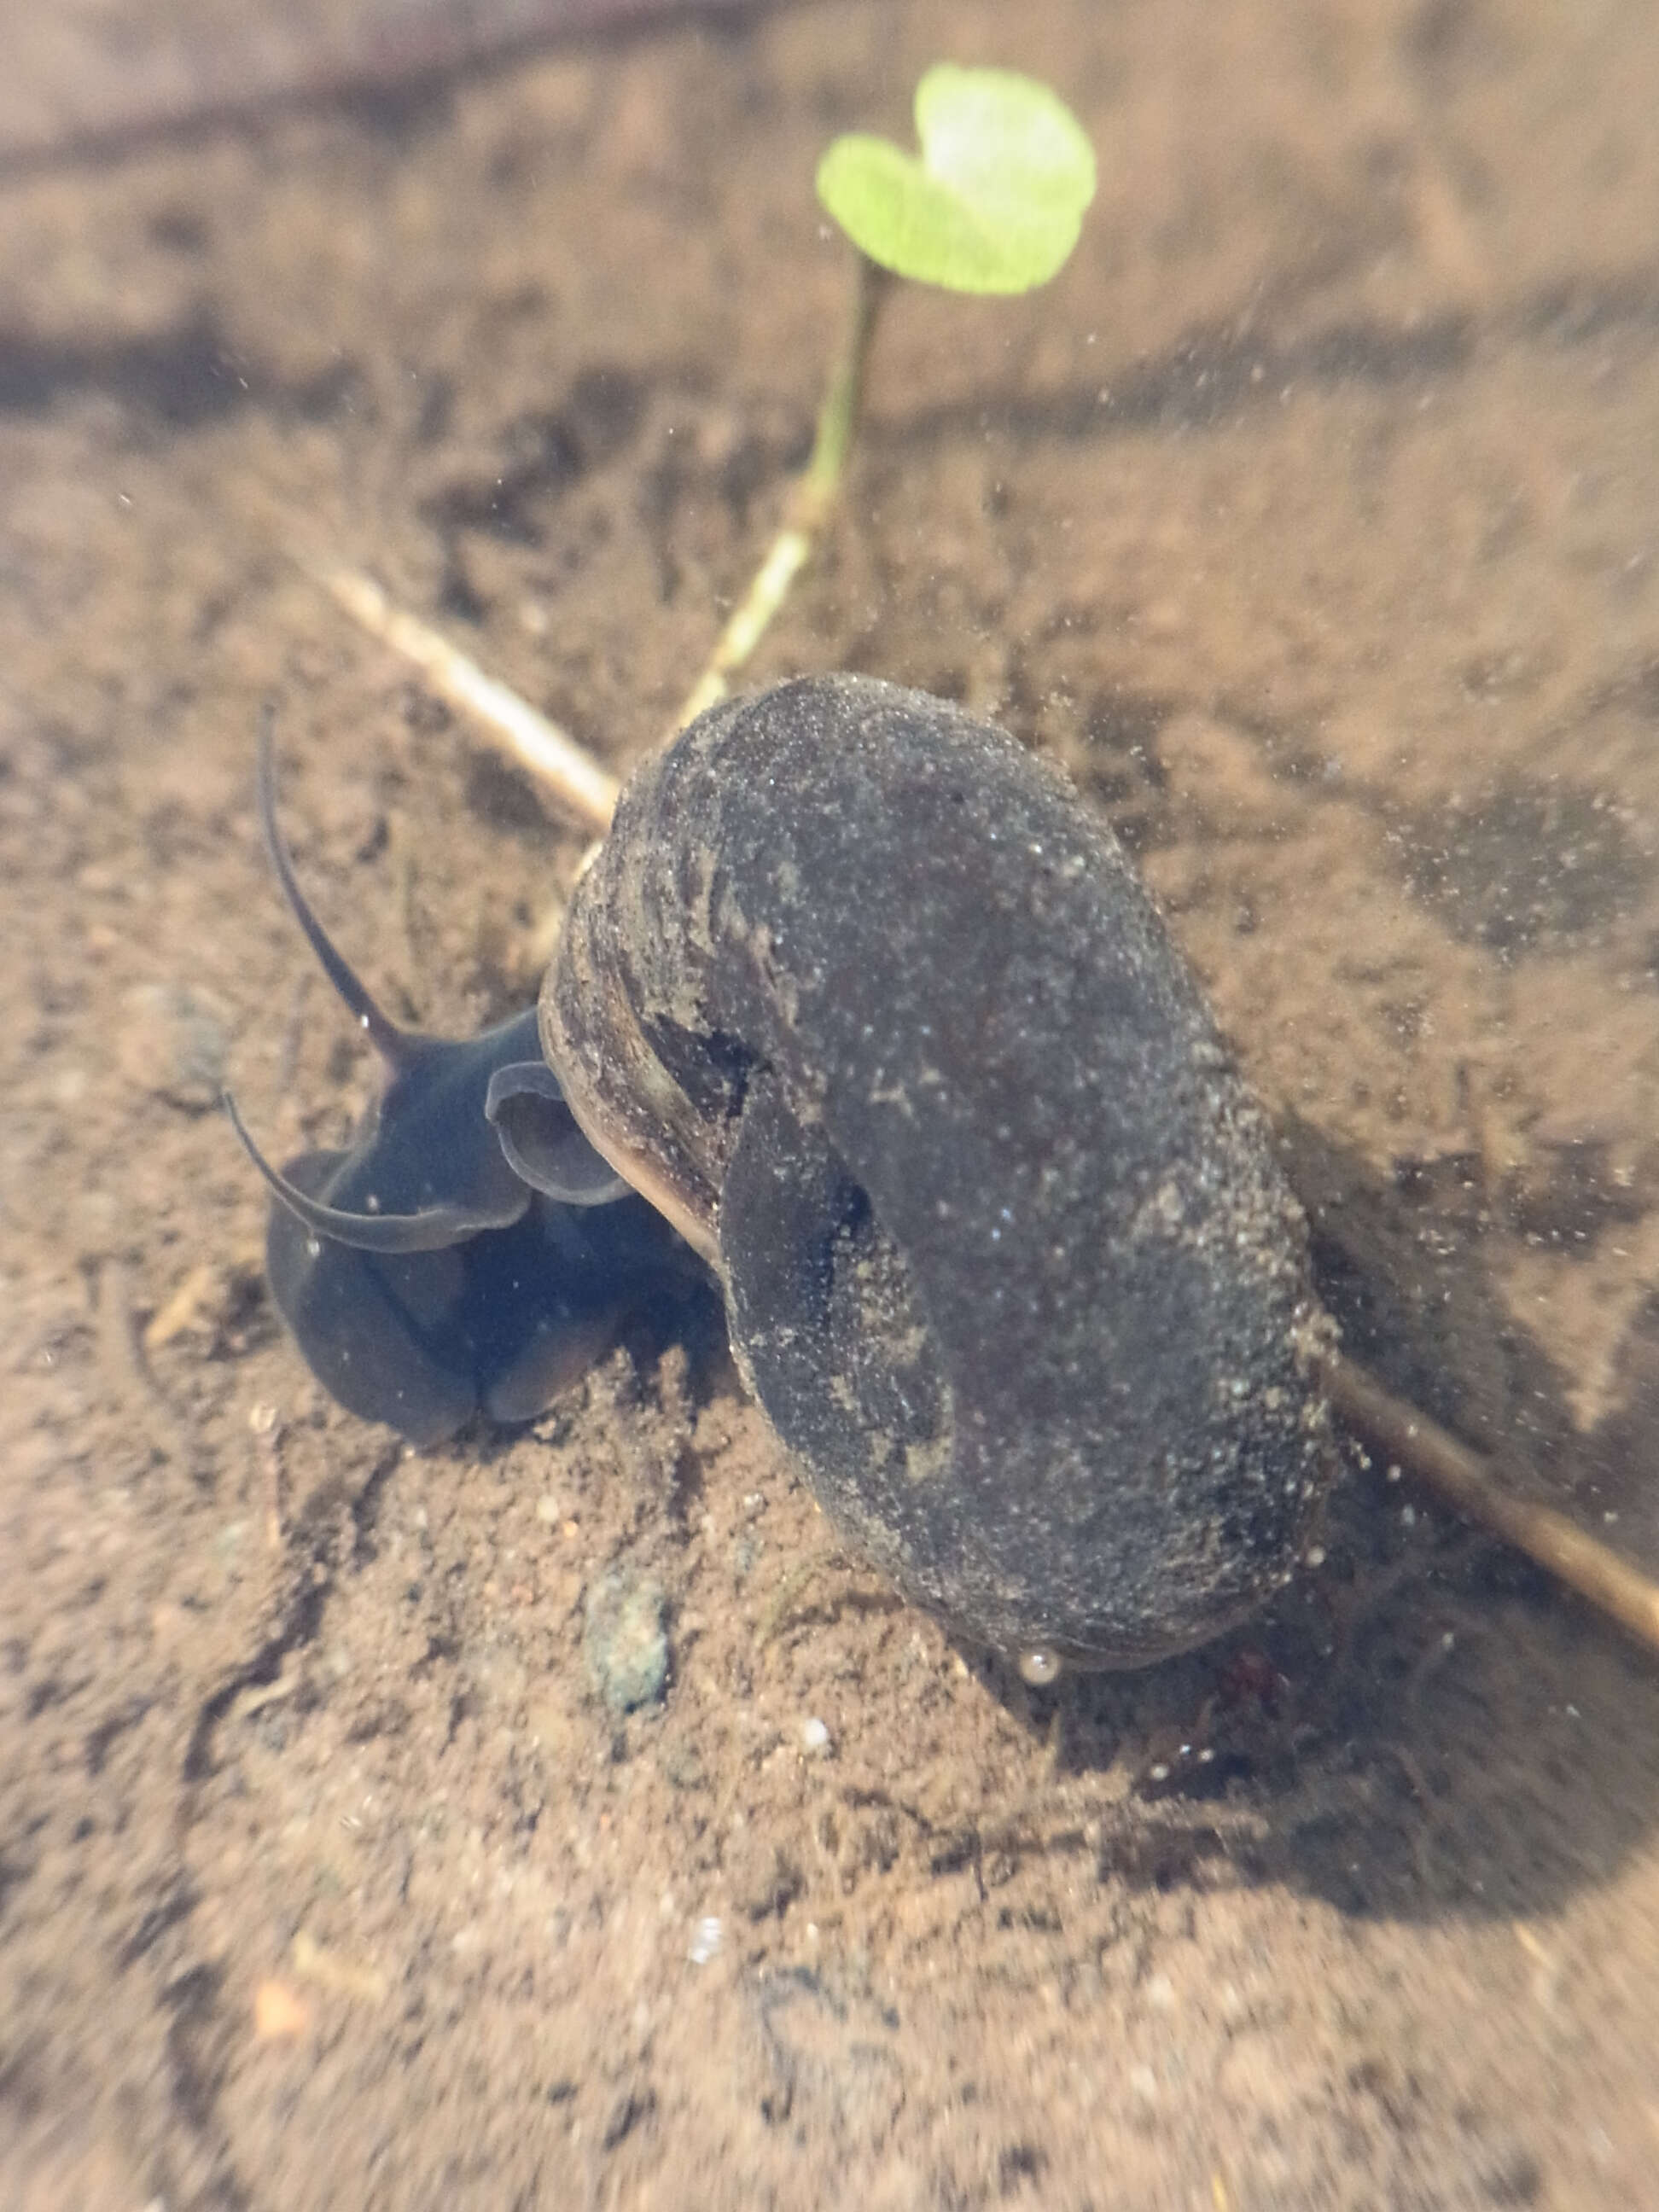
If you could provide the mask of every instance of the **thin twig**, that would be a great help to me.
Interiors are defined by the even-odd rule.
[[[602,835],[609,827],[619,792],[618,783],[581,746],[515,691],[485,672],[416,616],[397,606],[375,580],[358,570],[309,560],[295,552],[295,562],[366,630],[416,665],[441,696],[468,714],[520,764],[538,777],[560,803],[589,829]]]
[[[609,830],[620,786],[574,738],[410,612],[397,605],[374,580],[361,571],[312,559],[290,548],[295,562],[366,630],[416,665],[439,695],[474,719],[514,760],[538,778],[568,811],[601,836]],[[866,365],[879,307],[890,285],[885,272],[860,253],[849,314],[820,407],[812,454],[791,496],[785,520],[679,712],[670,736],[725,697],[786,600],[798,574],[809,558],[836,496],[859,424]]]
[[[1373,1376],[1338,1354],[1328,1362],[1325,1381],[1332,1403],[1344,1419],[1365,1434],[1459,1513],[1492,1530],[1649,1647],[1659,1651],[1659,1586],[1558,1510],[1511,1496],[1501,1487],[1483,1460],[1457,1441],[1420,1410],[1388,1392]]]

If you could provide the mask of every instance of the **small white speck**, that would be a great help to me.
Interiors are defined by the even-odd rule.
[[[831,1737],[827,1724],[815,1715],[803,1722],[800,1732],[802,1749],[805,1755],[810,1757],[825,1757],[831,1749]]]
[[[687,1956],[690,1963],[699,1966],[708,1963],[716,1956],[722,1948],[724,1935],[723,1923],[720,1917],[710,1915],[700,1918],[696,1924]]]

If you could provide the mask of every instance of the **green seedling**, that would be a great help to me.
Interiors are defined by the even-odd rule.
[[[836,140],[818,165],[816,190],[823,205],[865,256],[894,275],[968,294],[1014,294],[1031,289],[1054,276],[1071,253],[1095,190],[1095,161],[1089,140],[1064,104],[1042,84],[1012,72],[939,64],[921,77],[914,101],[920,158],[882,139],[855,132]]]
[[[794,491],[785,522],[677,720],[677,728],[724,697],[787,597],[838,494],[857,429],[866,366],[879,309],[894,276],[969,295],[1009,295],[1030,290],[1054,276],[1070,255],[1096,187],[1095,161],[1090,142],[1070,111],[1048,87],[1013,72],[940,64],[923,74],[915,100],[920,157],[869,134],[848,134],[828,148],[816,173],[818,199],[857,249],[854,295],[843,337],[830,366],[811,459]]]

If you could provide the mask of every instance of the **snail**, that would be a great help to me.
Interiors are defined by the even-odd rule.
[[[266,848],[287,903],[336,991],[385,1063],[388,1085],[350,1148],[306,1153],[279,1173],[253,1144],[228,1094],[224,1103],[238,1136],[273,1194],[265,1264],[272,1299],[314,1375],[349,1411],[387,1423],[419,1446],[444,1441],[480,1410],[504,1424],[533,1418],[606,1349],[624,1315],[667,1280],[702,1272],[672,1231],[582,1139],[538,1051],[533,1007],[464,1042],[404,1030],[384,1014],[328,938],[300,888],[276,820],[272,743],[267,728],[260,742],[257,800]]]
[[[315,1372],[343,1401],[422,1441],[449,1433],[476,1407],[507,1419],[545,1397],[601,1344],[653,1267],[714,1269],[739,1373],[847,1541],[961,1637],[1010,1655],[1034,1683],[1075,1668],[1135,1667],[1206,1641],[1249,1614],[1291,1577],[1334,1471],[1320,1365],[1331,1334],[1311,1288],[1304,1221],[1195,983],[1113,834],[1007,734],[938,699],[860,677],[803,678],[703,714],[625,787],[609,839],[577,884],[539,1002],[540,1063],[524,1015],[465,1046],[406,1036],[380,1015],[309,915],[276,834],[265,750],[260,814],[283,891],[332,981],[393,1071],[377,1117],[351,1152],[308,1155],[282,1177],[254,1155],[276,1196],[269,1246],[272,1293]]]
[[[576,887],[539,1003],[544,1052],[581,1133],[717,1272],[738,1370],[842,1534],[913,1600],[1042,1682],[1064,1668],[1136,1666],[1203,1642],[1249,1614],[1291,1576],[1333,1472],[1319,1364],[1330,1333],[1312,1292],[1304,1221],[1200,993],[1119,844],[1054,775],[1000,730],[926,695],[840,675],[793,682],[704,714],[625,787],[608,841]]]

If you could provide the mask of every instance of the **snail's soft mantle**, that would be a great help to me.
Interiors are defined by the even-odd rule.
[[[1331,1334],[1313,1296],[1303,1218],[1194,982],[1120,846],[1059,779],[1001,732],[937,699],[857,677],[798,680],[704,714],[626,787],[609,841],[576,888],[540,1007],[551,1103],[716,1269],[741,1373],[847,1540],[951,1626],[1044,1673],[1057,1664],[1132,1666],[1203,1641],[1251,1612],[1288,1577],[1306,1544],[1334,1465],[1319,1368]]]

